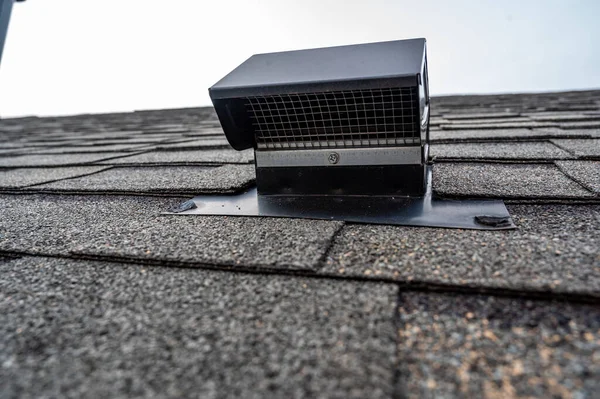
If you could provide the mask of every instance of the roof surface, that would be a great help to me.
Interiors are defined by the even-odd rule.
[[[373,397],[593,397],[600,385],[600,91],[562,93],[444,97],[432,99],[432,153],[435,157],[433,187],[439,196],[503,198],[519,229],[511,231],[478,231],[362,225],[330,221],[163,215],[167,210],[200,193],[234,193],[254,184],[253,153],[229,150],[212,108],[202,108],[48,118],[0,119],[0,379],[4,397]]]

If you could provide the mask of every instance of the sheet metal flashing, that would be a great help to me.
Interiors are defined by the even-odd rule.
[[[334,220],[358,223],[412,226],[471,229],[482,230],[504,230],[516,228],[502,200],[469,199],[457,200],[438,198],[433,195],[431,182],[432,167],[428,166],[426,175],[427,187],[426,194],[421,197],[361,196],[341,196],[307,195],[299,196],[277,195],[259,195],[256,188],[251,188],[240,194],[232,195],[206,195],[198,196],[167,213],[173,215],[197,215],[300,218],[311,219]]]

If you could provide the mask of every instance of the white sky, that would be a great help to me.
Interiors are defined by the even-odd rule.
[[[375,0],[353,1],[304,0],[300,1],[148,0],[28,0],[14,5],[11,23],[0,70],[0,116],[54,115],[210,105],[207,88],[254,53],[419,37],[427,37],[431,93],[436,94],[540,91],[600,88],[600,1],[543,1],[523,0],[423,1]]]

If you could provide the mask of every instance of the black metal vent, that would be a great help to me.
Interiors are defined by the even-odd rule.
[[[425,38],[253,55],[208,90],[229,143],[237,150],[254,148],[257,186],[259,195],[345,196],[364,195],[416,196],[425,194],[425,168],[428,155],[428,123],[429,113],[426,47]]]
[[[377,147],[420,144],[419,105],[416,87],[407,87],[296,94],[246,97],[246,109],[250,116],[258,148],[269,149],[338,148]]]

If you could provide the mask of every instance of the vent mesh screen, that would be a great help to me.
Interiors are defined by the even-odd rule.
[[[301,148],[334,148],[388,146],[419,144],[419,132],[418,95],[414,88],[377,89],[320,93],[290,94],[247,98],[246,107],[252,122],[258,148],[280,149]]]

